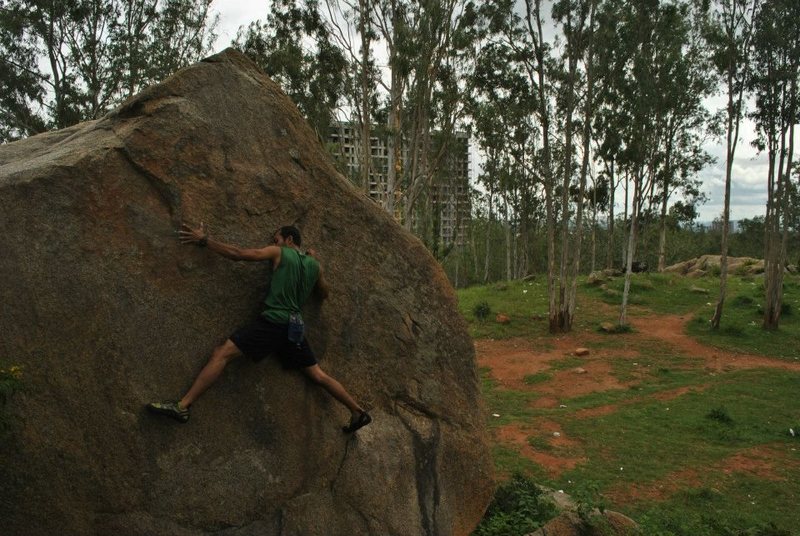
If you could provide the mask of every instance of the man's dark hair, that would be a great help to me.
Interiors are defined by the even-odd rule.
[[[278,231],[278,232],[284,240],[288,239],[291,235],[293,242],[296,246],[301,246],[301,238],[300,231],[296,227],[292,226],[282,226]]]

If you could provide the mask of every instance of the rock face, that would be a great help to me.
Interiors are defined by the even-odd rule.
[[[583,520],[576,512],[572,511],[565,512],[550,521],[542,527],[527,536],[640,536],[641,532],[636,522],[621,513],[607,510],[601,513],[595,512],[588,521]]]
[[[718,275],[721,262],[721,255],[704,255],[703,256],[666,267],[664,271],[670,273],[676,273],[690,277],[702,277],[712,269],[716,269]],[[764,261],[747,257],[728,257],[728,274],[749,275],[760,274],[764,272]]]
[[[444,273],[421,244],[336,172],[320,143],[286,95],[245,57],[231,49],[184,70],[133,98],[103,119],[0,147],[0,360],[24,366],[24,389],[8,405],[10,428],[0,440],[0,516],[5,536],[29,536],[61,534],[116,535],[465,535],[478,523],[492,492],[492,477],[472,346]],[[295,224],[303,230],[304,244],[317,250],[332,290],[329,300],[305,310],[310,340],[324,369],[340,380],[373,413],[374,423],[349,438],[339,429],[349,416],[327,393],[269,359],[256,365],[242,358],[229,365],[220,381],[196,403],[186,426],[144,413],[144,402],[181,395],[214,347],[259,312],[268,281],[269,267],[259,263],[235,263],[202,249],[178,244],[175,233],[181,221],[209,224],[212,236],[246,247],[264,246],[279,225]]]

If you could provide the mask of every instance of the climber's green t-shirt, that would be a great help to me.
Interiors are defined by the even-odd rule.
[[[317,260],[290,247],[281,247],[281,258],[278,268],[273,271],[270,287],[264,302],[265,310],[261,313],[265,319],[273,323],[284,324],[288,323],[290,313],[295,312],[300,312],[302,306],[308,299],[319,277],[319,264]]]

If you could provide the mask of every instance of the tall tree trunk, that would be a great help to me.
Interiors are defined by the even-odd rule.
[[[631,209],[630,228],[628,240],[625,269],[625,277],[619,321],[619,325],[623,326],[627,325],[627,307],[630,290],[630,285],[632,270],[632,262],[635,255],[635,250],[637,238],[638,207],[641,203],[641,184],[643,181],[644,170],[640,169],[634,176],[634,190]]]
[[[573,324],[576,305],[577,283],[577,277],[580,270],[580,266],[583,232],[584,202],[591,147],[591,119],[593,115],[594,80],[593,57],[593,36],[595,1],[591,0],[589,20],[589,40],[587,52],[586,68],[587,76],[582,135],[582,147],[583,151],[579,182],[579,190],[576,210],[575,233],[571,265],[569,271],[569,285],[566,303],[563,312],[562,326],[565,331],[569,331]]]
[[[740,89],[734,102],[734,81],[733,77],[734,65],[729,65],[727,81],[728,90],[726,154],[726,171],[724,201],[722,230],[720,266],[720,283],[718,300],[711,321],[711,329],[715,330],[719,329],[727,291],[729,223],[730,219],[730,204],[732,169],[736,149],[738,141],[744,85]],[[731,61],[736,60],[731,53]]]
[[[667,212],[669,193],[671,174],[671,164],[673,136],[670,130],[672,129],[668,126],[668,138],[665,159],[664,181],[663,188],[663,196],[661,202],[659,237],[658,272],[663,272],[665,268],[666,258],[666,230]]]
[[[781,117],[779,161],[777,172],[777,191],[775,195],[770,229],[769,262],[766,266],[765,273],[765,297],[764,316],[762,325],[764,329],[774,330],[779,327],[782,306],[783,278],[788,232],[790,181],[792,167],[794,144],[794,122],[796,115],[796,77],[791,80],[788,97],[790,104],[788,113]],[[783,98],[787,97],[785,88]],[[789,139],[787,151],[787,132]]]
[[[594,272],[597,261],[597,182],[593,176],[592,179],[592,269],[588,272]]]
[[[556,302],[555,277],[555,239],[554,192],[550,140],[550,117],[546,94],[547,88],[545,78],[545,64],[541,15],[541,0],[525,0],[527,29],[534,42],[536,61],[535,73],[537,78],[532,85],[537,89],[537,105],[542,131],[543,178],[545,194],[547,237],[547,278],[549,329],[552,334],[558,331],[558,312]]]
[[[485,241],[485,258],[483,282],[487,283],[489,279],[490,261],[490,253],[491,237],[493,214],[493,183],[490,183],[488,210],[487,227]]]
[[[625,230],[630,230],[629,209],[629,193],[630,183],[629,172],[625,170],[624,198],[623,237]],[[621,254],[622,256],[622,265],[623,267],[627,266],[627,253],[628,249],[623,242]]]
[[[371,123],[370,102],[371,98],[370,83],[370,48],[371,44],[369,23],[370,11],[369,0],[359,0],[359,31],[361,39],[361,112],[361,135],[362,141],[361,177],[363,190],[368,197],[371,193],[371,180],[370,175],[372,165],[371,144]]]
[[[611,270],[614,266],[614,237],[615,217],[614,210],[615,206],[616,182],[614,172],[615,168],[614,164],[614,160],[612,160],[609,169],[609,184],[610,188],[609,199],[609,213],[607,229],[608,233],[608,238],[606,256],[606,267]]]

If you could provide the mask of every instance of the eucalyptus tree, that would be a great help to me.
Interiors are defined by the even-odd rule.
[[[625,279],[619,321],[620,325],[625,325],[630,286],[632,262],[635,256],[639,227],[639,221],[643,206],[643,196],[653,179],[656,147],[656,131],[653,126],[659,90],[655,67],[658,63],[655,57],[657,53],[656,34],[661,14],[660,3],[656,0],[645,0],[631,4],[623,3],[614,6],[618,21],[615,31],[616,46],[620,47],[612,71],[619,74],[612,80],[617,87],[615,91],[621,100],[620,106],[615,108],[619,116],[615,122],[620,128],[621,149],[618,162],[632,180],[630,219],[625,259]]]
[[[716,0],[708,33],[708,40],[713,52],[714,65],[724,82],[724,89],[727,99],[725,113],[726,135],[726,156],[724,205],[722,219],[722,233],[720,282],[719,293],[711,323],[712,330],[719,328],[726,296],[728,268],[727,262],[730,212],[731,180],[733,164],[739,137],[739,131],[744,110],[744,98],[751,71],[750,57],[753,19],[758,6],[758,0]]]
[[[713,92],[715,80],[710,64],[708,50],[702,37],[705,20],[705,13],[691,4],[677,3],[662,8],[657,33],[656,73],[659,90],[657,96],[655,120],[659,125],[658,130],[661,134],[656,182],[660,190],[657,198],[660,202],[658,264],[658,272],[664,271],[666,256],[666,231],[669,201],[674,193],[680,189],[689,192],[696,188],[696,173],[713,160],[703,148],[706,141],[705,134],[709,127],[710,117],[702,101]]]
[[[484,155],[483,171],[477,178],[486,190],[487,208],[487,230],[485,238],[485,251],[483,280],[488,282],[490,261],[492,253],[491,227],[495,217],[495,200],[499,188],[503,159],[507,144],[506,128],[507,122],[503,120],[503,115],[508,112],[511,96],[507,83],[510,78],[510,50],[501,44],[489,43],[477,58],[473,84],[474,90],[468,99],[469,113],[472,119],[472,130],[477,139],[478,147]]]
[[[199,59],[210,50],[216,21],[209,13],[210,0],[64,0],[57,2],[45,0],[17,0],[7,5],[4,1],[0,6],[0,49],[3,95],[0,99],[0,130],[5,140],[32,134],[51,128],[63,128],[83,120],[98,118],[124,99],[148,85],[167,76],[179,68]]]
[[[617,189],[620,185],[619,163],[622,159],[623,143],[621,133],[626,123],[625,108],[627,104],[621,91],[622,86],[620,81],[625,72],[624,49],[618,45],[619,38],[618,31],[619,14],[621,9],[619,0],[606,0],[598,5],[594,44],[596,62],[594,66],[597,83],[595,111],[592,118],[592,127],[596,158],[602,162],[603,170],[608,186],[606,262],[606,268],[611,269],[615,264],[615,201]]]
[[[376,98],[376,88],[378,76],[371,44],[378,38],[372,16],[374,0],[325,0],[326,20],[332,39],[336,41],[340,49],[346,53],[352,72],[346,96],[354,113],[359,131],[360,148],[358,156],[360,181],[365,193],[370,195],[371,173],[373,166],[371,148],[373,113],[377,105]]]
[[[641,224],[659,221],[659,267],[663,268],[666,255],[666,226],[670,201],[675,192],[682,191],[688,200],[697,186],[696,174],[711,159],[702,148],[708,118],[701,102],[711,89],[703,44],[699,37],[700,12],[689,2],[648,0],[628,2],[608,0],[599,9],[597,65],[599,110],[594,119],[597,135],[597,154],[604,164],[604,174],[609,178],[612,210],[614,195],[620,176],[624,177],[627,244],[624,248],[625,283],[619,322],[625,325],[632,264],[635,259]],[[607,259],[612,259],[612,243],[608,242]]]
[[[343,96],[348,85],[349,65],[347,57],[331,36],[329,27],[323,17],[317,0],[274,0],[266,19],[255,21],[238,31],[234,44],[263,68],[265,72],[279,83],[322,139],[326,138],[338,108],[344,104]]]
[[[155,83],[177,70],[198,60],[210,52],[216,37],[215,31],[218,24],[219,15],[212,17],[210,9],[214,0],[161,0],[155,20],[152,24],[148,41],[144,72],[146,76],[138,85]],[[129,0],[125,5],[133,5]]]
[[[466,0],[425,0],[412,3],[405,12],[406,18],[404,25],[409,42],[403,46],[407,55],[403,67],[409,78],[405,84],[406,91],[405,118],[402,128],[407,144],[408,159],[401,176],[403,191],[399,197],[403,207],[403,224],[413,230],[419,201],[423,198],[430,206],[434,181],[451,148],[457,126],[464,119],[465,109],[463,95],[470,93],[467,84],[477,35],[474,31],[475,18],[474,3]],[[430,222],[416,222],[425,228]]]
[[[45,131],[47,127],[47,119],[40,108],[44,105],[46,80],[37,66],[38,55],[35,43],[27,32],[28,24],[28,14],[20,3],[0,0],[0,143],[14,140]]]
[[[791,213],[790,198],[792,187],[790,180],[794,165],[794,136],[795,126],[798,122],[798,78],[800,71],[800,4],[792,0],[772,0],[761,5],[754,19],[753,50],[753,74],[750,84],[755,97],[755,108],[750,115],[755,121],[758,135],[756,144],[760,151],[767,150],[768,160],[765,261],[765,299],[763,325],[764,329],[777,329],[781,315],[783,276]]]
[[[561,23],[565,40],[564,57],[566,67],[559,93],[561,97],[564,126],[564,152],[562,169],[561,224],[561,249],[557,325],[557,331],[569,331],[572,327],[576,302],[577,276],[579,271],[583,230],[583,212],[591,144],[591,119],[594,113],[594,26],[596,0],[558,0],[553,7],[553,18]],[[578,184],[578,193],[575,204],[574,241],[569,239],[571,223],[569,193],[573,179],[574,144],[573,140],[575,119],[574,114],[579,97],[579,93],[583,93],[582,142],[582,160]],[[583,81],[578,70],[581,59],[585,64]],[[551,323],[551,331],[555,330]]]
[[[524,0],[521,13],[517,13],[516,4],[513,0],[499,0],[482,5],[481,12],[495,39],[507,46],[525,74],[531,103],[530,109],[538,131],[537,139],[542,143],[529,158],[528,177],[541,183],[544,193],[546,221],[547,276],[549,327],[552,332],[560,331],[559,312],[557,302],[556,279],[556,216],[555,197],[556,193],[555,172],[556,163],[552,149],[553,123],[553,100],[551,44],[545,40],[543,30],[545,17],[541,0]]]
[[[413,47],[409,47],[411,29],[408,22],[408,2],[404,0],[373,0],[373,24],[382,38],[388,60],[389,79],[388,83],[380,76],[377,81],[386,91],[386,118],[387,172],[387,194],[384,205],[387,212],[394,215],[398,188],[402,171],[402,127],[403,97],[410,76]]]

